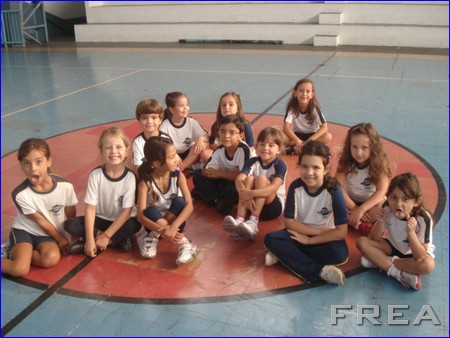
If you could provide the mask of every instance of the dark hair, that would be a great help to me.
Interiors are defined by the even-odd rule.
[[[20,148],[19,146],[17,157],[19,162],[21,162],[25,157],[29,155],[32,150],[37,150],[42,152],[48,161],[50,159],[51,155],[50,149],[48,144],[45,140],[38,138],[29,138],[21,143]],[[50,174],[50,169],[48,171]]]
[[[298,80],[294,87],[290,98],[286,106],[286,113],[292,111],[295,117],[298,117],[301,113],[297,98],[294,95],[294,93],[300,85],[307,83],[312,84],[312,90],[314,94],[313,98],[309,101],[305,117],[308,122],[314,122],[314,112],[315,108],[320,109],[320,108],[315,91],[315,87],[313,81],[306,78]]]
[[[45,140],[37,138],[29,138],[21,143],[21,144],[18,151],[18,161],[22,161],[32,150],[37,150],[42,151],[47,159],[50,159],[51,155],[50,149],[47,142]]]
[[[423,195],[418,178],[413,174],[409,172],[397,175],[393,178],[390,183],[387,191],[386,196],[390,196],[395,188],[397,188],[403,192],[408,198],[415,200],[418,204],[418,206],[413,208],[413,216],[427,216],[431,217],[431,214],[428,210],[423,203]]]
[[[147,114],[157,114],[161,120],[163,119],[164,115],[164,111],[162,106],[157,100],[149,98],[150,99],[146,99],[142,100],[137,104],[135,112],[137,121],[138,120],[140,120],[141,116]]]
[[[228,115],[221,118],[219,124],[219,128],[221,125],[228,124],[234,124],[241,134],[242,133],[244,132],[244,126],[245,122],[242,118],[237,115]]]
[[[330,150],[328,146],[319,141],[313,140],[307,142],[302,148],[297,163],[300,167],[303,156],[308,155],[313,156],[317,156],[321,157],[324,168],[327,168],[330,164],[331,155],[330,154]],[[328,168],[328,171],[324,178],[325,187],[328,188],[333,188],[333,189],[337,187],[337,182],[330,174],[331,172],[331,168]]]
[[[154,201],[158,201],[159,197],[157,193],[153,190],[151,182],[152,182],[152,178],[151,174],[155,169],[153,165],[155,161],[161,164],[166,163],[166,151],[168,146],[173,145],[173,141],[169,138],[158,136],[153,136],[148,139],[145,143],[144,147],[144,151],[145,161],[140,165],[138,169],[138,173],[139,181],[145,181],[152,195]]]
[[[164,111],[164,119],[168,119],[171,117],[171,113],[169,109],[175,107],[177,99],[181,97],[186,97],[187,99],[187,96],[181,92],[170,92],[166,94],[165,101],[167,107]]]
[[[337,170],[336,172],[348,174],[354,170],[356,163],[351,154],[351,140],[352,136],[361,135],[365,135],[369,139],[370,145],[369,168],[369,174],[372,180],[375,184],[378,183],[380,176],[385,175],[391,177],[391,171],[387,155],[386,156],[381,138],[375,128],[371,123],[360,123],[348,129],[342,152],[340,155]]]

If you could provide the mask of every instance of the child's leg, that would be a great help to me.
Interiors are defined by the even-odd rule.
[[[33,247],[31,243],[25,242],[15,244],[10,251],[10,255],[11,259],[2,259],[2,265],[1,263],[2,273],[4,273],[16,277],[20,277],[25,275],[29,272],[33,254]]]
[[[200,154],[195,154],[195,147],[193,146],[191,146],[189,150],[189,152],[187,156],[183,161],[183,169],[186,169],[190,167],[191,165],[200,161]]]
[[[144,211],[144,216],[161,226],[164,227],[167,225],[167,221],[165,219],[163,214],[154,206],[148,206]],[[146,230],[150,232],[161,233],[161,231],[157,229],[147,228],[146,226]]]
[[[272,194],[266,197],[258,197],[254,198],[255,203],[255,207],[251,212],[252,216],[256,216],[256,222],[257,222],[262,210],[264,206],[269,204],[275,199],[276,195],[275,193]],[[268,178],[264,175],[259,175],[255,180],[255,189],[262,189],[270,185],[270,182]]]
[[[58,245],[53,241],[51,242],[43,242],[37,245],[36,250],[33,250],[33,252],[31,264],[38,267],[47,268],[51,267],[55,265],[59,262],[60,258],[60,251]]]
[[[392,261],[389,256],[393,253],[392,252],[390,245],[382,238],[379,243],[367,237],[359,237],[356,242],[356,246],[363,256],[379,268],[386,272],[387,272],[392,263]]]
[[[127,239],[134,234],[140,230],[141,226],[142,225],[138,222],[136,217],[130,217],[116,232],[111,238],[111,241],[113,245],[114,245],[123,241]]]
[[[244,221],[246,217],[247,211],[251,211],[247,209],[247,205],[248,201],[243,201],[240,197],[239,199],[236,220],[240,220]],[[247,176],[245,180],[244,179],[244,184],[245,188],[249,190],[253,190],[255,187],[255,178],[252,176]]]
[[[278,258],[280,262],[292,271],[296,275],[308,282],[316,280],[319,276],[322,270],[326,264],[330,264],[334,265],[344,263],[348,257],[348,250],[344,241],[337,241],[321,245],[317,245],[311,246],[303,245],[293,240],[290,233],[286,229],[273,232],[267,234],[264,240],[264,244],[271,253]]]
[[[332,139],[332,134],[328,132],[327,132],[317,139],[317,141],[319,141],[325,144],[330,144]]]
[[[210,179],[201,175],[201,170],[195,170],[193,176],[193,181],[196,192],[198,193],[206,204],[210,206],[213,205],[218,196],[217,187],[217,180]]]
[[[396,267],[402,271],[409,273],[418,275],[422,275],[431,273],[434,269],[435,263],[434,259],[431,256],[427,255],[423,259],[405,258],[401,258],[395,259],[393,263]]]
[[[85,237],[85,223],[84,216],[78,216],[73,218],[67,219],[64,223],[64,230],[70,234],[77,237]]]
[[[178,216],[186,206],[186,202],[184,198],[181,196],[177,196],[177,197],[173,199],[169,208],[164,217],[168,224],[172,224],[172,223]],[[178,229],[179,233],[183,232],[186,224],[186,222],[183,222]]]

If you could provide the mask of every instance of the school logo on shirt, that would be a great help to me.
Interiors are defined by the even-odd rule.
[[[323,218],[327,218],[331,213],[331,212],[328,208],[324,207],[320,210],[316,212],[321,215]]]
[[[124,195],[120,196],[119,197],[117,200],[118,205],[121,207],[122,207],[123,203],[123,196]]]
[[[364,181],[360,183],[363,187],[363,188],[367,190],[368,189],[370,189],[370,187],[372,184],[372,179],[369,177],[368,177],[363,180]]]
[[[192,139],[188,137],[186,138],[185,139],[183,143],[184,144],[188,146],[191,144],[192,140]]]
[[[53,206],[49,211],[51,213],[55,216],[59,216],[61,214],[61,210],[64,209],[64,205],[59,205],[57,204]]]

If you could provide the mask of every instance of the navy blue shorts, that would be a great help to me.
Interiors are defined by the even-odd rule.
[[[391,249],[391,255],[389,256],[396,256],[400,258],[410,258],[414,256],[412,254],[408,254],[406,255],[402,253],[396,248],[392,245],[392,244],[388,239],[384,239],[390,247]]]
[[[281,215],[282,211],[282,205],[280,200],[278,196],[276,196],[272,202],[270,204],[264,205],[259,217],[260,220],[264,221],[268,221],[276,218]]]
[[[56,240],[50,236],[39,236],[33,235],[24,230],[20,229],[16,229],[12,228],[10,234],[9,241],[10,239],[10,248],[12,248],[15,244],[22,243],[28,243],[32,244],[34,250],[35,249],[36,249],[39,244],[46,242],[51,242],[56,243]]]
[[[304,141],[308,140],[311,136],[315,134],[316,133],[306,133],[294,132],[294,133],[300,140]]]

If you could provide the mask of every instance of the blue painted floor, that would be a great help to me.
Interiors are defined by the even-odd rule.
[[[349,126],[362,122],[372,122],[384,137],[401,145],[415,154],[432,169],[442,194],[436,215],[439,219],[434,232],[434,242],[437,248],[435,271],[422,279],[423,287],[419,292],[403,289],[398,283],[375,270],[367,271],[348,277],[344,287],[325,285],[307,289],[270,294],[263,297],[201,302],[194,304],[127,303],[84,298],[58,292],[57,284],[50,293],[35,286],[31,287],[2,276],[2,332],[10,336],[324,336],[448,336],[448,207],[446,202],[448,187],[448,53],[387,50],[382,51],[297,49],[280,46],[271,48],[218,45],[213,47],[160,45],[136,48],[126,47],[52,45],[51,46],[2,49],[2,157],[15,151],[22,141],[30,136],[45,138],[96,125],[134,118],[134,110],[138,101],[149,96],[163,102],[166,92],[183,91],[190,97],[191,112],[204,113],[216,111],[219,97],[226,91],[235,91],[241,95],[245,112],[282,116],[292,87],[298,79],[309,76],[315,83],[317,96],[328,122]],[[358,313],[363,307],[380,308],[379,325],[366,320],[358,324]],[[350,307],[338,313],[344,316],[332,324],[332,305]],[[440,322],[430,320],[431,314],[427,311],[417,325],[413,324],[424,305]],[[398,317],[390,318],[389,309],[392,304]],[[2,191],[2,200],[10,197],[10,192]],[[3,229],[11,224],[2,224]]]

